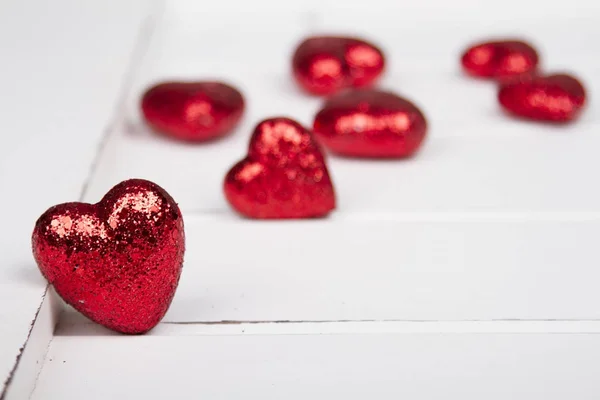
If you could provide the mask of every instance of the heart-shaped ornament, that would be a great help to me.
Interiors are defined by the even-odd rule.
[[[401,158],[411,156],[418,150],[426,135],[427,123],[423,114],[413,103],[390,92],[371,89],[348,90],[333,96],[329,99],[315,117],[313,127],[316,138],[326,147],[332,151],[346,156],[372,158]]]
[[[57,205],[47,210],[36,223],[32,237],[33,254],[42,273],[55,290],[67,303],[92,320],[108,328],[122,333],[135,334],[144,333],[158,324],[168,310],[179,282],[185,249],[185,240],[183,218],[177,205],[171,196],[159,186],[146,180],[134,179],[122,182],[110,190],[99,203],[91,204],[74,202]]]
[[[345,37],[323,36],[319,37],[309,37],[299,44],[293,55],[292,64],[293,74],[298,84],[307,92],[317,95],[326,95],[334,93],[344,88],[353,87],[365,87],[371,85],[383,72],[385,65],[385,59],[381,50],[373,44],[357,38]]]
[[[498,95],[498,99],[503,108],[511,114],[527,119],[559,123],[569,122],[577,118],[585,104],[586,98],[585,90],[578,78],[565,74],[556,74],[545,76],[541,76],[518,82],[511,83],[501,86]]]
[[[324,157],[308,130],[296,122],[288,118],[274,118],[263,121],[257,125],[251,138],[247,157],[234,165],[226,175],[224,186],[225,196],[233,208],[246,217],[260,219],[293,219],[325,216],[335,208],[335,197],[333,185],[329,175]]]
[[[207,82],[166,82],[158,84],[148,89],[144,94],[141,101],[141,109],[147,123],[158,132],[175,139],[192,142],[200,142],[214,139],[228,134],[237,126],[244,112],[245,104],[243,96],[236,88],[221,82]]]
[[[480,43],[474,45],[465,51],[462,56],[461,61],[463,68],[469,75],[481,78],[486,78],[497,79],[502,81],[522,75],[533,75],[538,67],[539,61],[539,57],[537,51],[529,44],[520,40],[499,40]]]

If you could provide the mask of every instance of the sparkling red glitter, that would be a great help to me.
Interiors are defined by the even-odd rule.
[[[359,89],[345,91],[330,98],[316,116],[314,122],[314,130],[315,136],[324,146],[337,153],[347,156],[381,158],[396,158],[410,156],[418,150],[426,135],[427,125],[424,115],[416,106],[407,100],[389,92],[371,89]]]
[[[255,129],[250,141],[248,156],[233,166],[226,176],[224,186],[225,196],[233,208],[246,217],[260,219],[293,219],[325,216],[335,208],[335,197],[334,190],[323,155],[308,131],[298,123],[288,118],[272,118],[259,123]]]
[[[510,113],[527,119],[560,123],[568,122],[577,118],[585,104],[586,94],[583,85],[574,77],[564,74],[556,74],[542,77],[537,77],[527,81],[512,83],[501,86],[498,95],[499,103]]]
[[[476,44],[464,52],[461,60],[464,70],[469,74],[476,77],[497,79],[501,81],[509,80],[520,75],[534,75],[539,63],[539,57],[537,52],[531,45],[519,40],[505,40],[501,41],[493,41]]]
[[[132,178],[119,184],[109,191],[100,202],[95,204],[77,203],[65,203],[50,208],[37,220],[32,237],[33,254],[42,273],[63,299],[77,310],[92,320],[108,328],[122,333],[135,334],[144,333],[158,324],[169,308],[179,282],[185,248],[185,240],[183,220],[178,206],[168,193],[152,182]]]
[[[370,85],[382,74],[385,64],[384,56],[381,50],[371,43],[355,38],[323,36],[306,38],[297,48],[293,56],[292,65],[293,75],[300,86],[308,92],[317,95],[326,95],[334,93],[343,88],[354,87],[365,87]]]
[[[245,106],[244,99],[241,93],[233,87],[219,82],[168,82],[158,84],[147,90],[141,99],[141,108],[147,123],[157,131],[175,139],[187,141],[198,142],[214,139],[230,133],[236,126],[242,117]]]

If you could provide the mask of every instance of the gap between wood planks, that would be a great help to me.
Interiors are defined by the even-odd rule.
[[[600,222],[600,212],[574,211],[550,211],[546,212],[532,211],[491,211],[487,212],[471,211],[427,211],[421,212],[357,212],[339,213],[328,218],[326,222],[334,221],[341,222],[463,222],[563,222],[571,223],[584,222]],[[182,209],[185,219],[192,221],[210,221],[217,220],[221,222],[240,223],[276,223],[276,221],[249,221],[245,219],[241,219],[226,208],[215,208],[211,209],[192,209],[188,210]],[[314,223],[314,220],[298,220],[293,222],[298,224],[307,223]]]
[[[145,335],[152,337],[217,335],[321,335],[350,334],[521,334],[600,334],[600,319],[580,320],[540,319],[534,320],[503,319],[492,320],[233,320],[211,321],[164,321]],[[108,330],[96,324],[72,310],[64,313],[56,329],[55,336],[121,336]]]

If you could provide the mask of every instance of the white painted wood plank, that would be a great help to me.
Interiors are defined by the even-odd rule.
[[[180,286],[165,321],[274,320],[394,320],[599,319],[597,282],[600,278],[598,267],[600,259],[596,239],[600,234],[600,222],[480,221],[327,221],[291,223],[252,223],[224,217],[215,219],[187,218],[188,247]]]
[[[594,133],[600,125],[594,124],[571,132],[541,132],[539,128],[520,129],[521,136],[467,137],[440,138],[436,136],[434,131],[417,157],[408,161],[393,162],[361,161],[330,157],[329,168],[337,191],[338,205],[334,218],[353,218],[359,216],[384,215],[390,218],[399,213],[428,213],[515,212],[526,213],[547,212],[600,212],[600,187],[593,184],[600,166],[597,150],[600,146],[600,137]],[[224,177],[228,169],[245,154],[250,127],[246,125],[235,137],[205,146],[182,145],[151,136],[114,136],[103,158],[87,199],[95,202],[117,182],[133,176],[146,178],[162,184],[177,200],[186,216],[200,214],[229,216],[232,212],[225,200],[222,187]],[[492,126],[489,131],[503,132],[499,128]]]
[[[595,400],[600,392],[600,336],[571,334],[350,334],[344,335],[261,335],[155,337],[57,336],[51,345],[46,366],[39,378],[33,400],[105,399],[110,398],[163,399],[167,398],[188,399],[244,399],[249,398],[274,399],[338,398],[353,399],[453,399],[526,400],[533,399],[562,400],[566,399]]]
[[[59,0],[50,2],[3,1],[0,10],[0,47],[2,51],[2,62],[0,66],[0,84],[3,94],[0,98],[3,131],[0,137],[0,185],[3,195],[0,201],[3,228],[0,232],[2,263],[0,267],[0,394],[3,389],[26,341],[47,286],[32,260],[30,238],[36,218],[51,205],[61,202],[78,200],[101,137],[115,111],[115,104],[141,23],[147,14],[147,5],[142,0],[90,2]],[[42,319],[48,322],[38,340],[48,339],[53,327],[50,319]],[[41,358],[47,346],[47,342],[31,345],[43,353],[28,358],[30,362]],[[12,392],[13,398],[22,399],[28,394]],[[36,365],[23,367],[35,375]]]

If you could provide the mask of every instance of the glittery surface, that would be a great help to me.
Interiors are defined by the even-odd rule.
[[[568,122],[577,118],[585,103],[586,96],[584,86],[575,78],[565,74],[558,74],[542,77],[537,77],[526,81],[508,84],[501,86],[498,96],[499,101],[503,108],[510,113],[527,119],[560,123]]]
[[[98,204],[66,203],[51,207],[37,220],[32,237],[33,253],[41,272],[65,301],[90,319],[112,330],[132,334],[144,333],[159,323],[169,307],[176,290],[181,273],[185,246],[185,239],[182,215],[177,205],[170,195],[157,185],[149,181],[133,179],[117,184]]]
[[[493,41],[476,44],[464,52],[461,60],[464,70],[470,75],[482,78],[492,78],[502,81],[509,80],[520,75],[533,75],[538,67],[539,57],[535,49],[530,45],[522,41],[516,40],[505,40],[503,41]]]
[[[414,104],[390,92],[371,89],[356,89],[342,92],[330,98],[316,116],[314,122],[314,129],[315,137],[325,146],[334,152],[348,156],[382,158],[396,158],[410,156],[418,150],[426,135],[427,125],[424,115]]]
[[[281,219],[323,217],[335,208],[335,198],[333,186],[322,154],[308,131],[298,123],[288,118],[272,118],[258,124],[250,140],[248,156],[233,167],[226,176],[224,184],[225,196],[233,208],[246,217],[261,219]]]
[[[141,106],[142,112],[148,124],[158,132],[179,140],[198,142],[209,140],[224,136],[232,131],[239,122],[243,114],[245,106],[242,94],[236,89],[226,84],[218,82],[166,82],[154,86],[146,91],[141,100]]]
[[[292,65],[293,74],[297,82],[305,91],[317,95],[326,95],[334,93],[343,88],[354,87],[365,87],[371,85],[383,72],[385,63],[384,56],[381,50],[371,43],[355,38],[323,36],[307,38],[298,46],[293,56]]]

